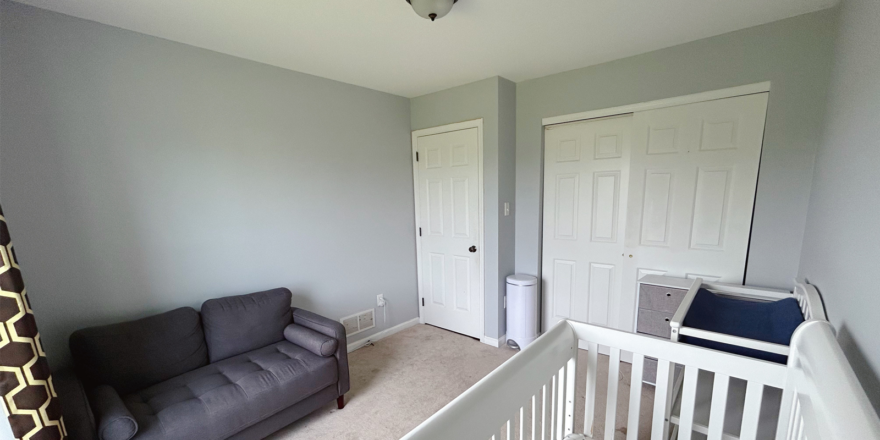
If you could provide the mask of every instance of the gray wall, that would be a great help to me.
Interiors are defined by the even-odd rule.
[[[416,130],[469,120],[483,118],[483,154],[485,254],[485,286],[484,329],[486,336],[497,338],[505,332],[503,301],[505,277],[513,272],[514,232],[514,215],[503,217],[503,202],[510,202],[513,215],[515,184],[515,127],[516,85],[504,78],[495,77],[411,99],[411,128]]]
[[[379,292],[389,298],[388,323],[382,323],[381,309],[377,309],[377,331],[417,317],[415,251],[408,99],[273,67],[18,4],[3,2],[0,40],[2,112],[0,116],[0,194],[50,362],[56,366],[67,359],[67,336],[77,328],[139,317],[181,306],[199,307],[205,299],[283,286],[294,291],[293,304],[335,318],[374,307]]]
[[[880,411],[880,344],[876,341],[880,330],[880,289],[876,275],[880,257],[880,183],[877,178],[880,167],[880,3],[875,0],[845,0],[842,5],[834,68],[832,75],[825,128],[817,159],[800,269],[800,274],[818,287],[823,297],[829,318],[838,331],[838,338],[849,360],[869,395],[876,410]]]
[[[501,77],[499,83],[498,113],[499,121],[499,156],[498,163],[499,169],[498,214],[498,249],[499,259],[498,270],[499,306],[500,314],[498,335],[506,335],[506,309],[504,309],[504,295],[506,295],[506,277],[515,273],[515,241],[516,157],[516,84]],[[503,209],[504,202],[508,202],[510,206],[510,214],[505,217]]]
[[[516,272],[538,274],[540,264],[539,246],[541,233],[542,163],[542,118],[653,100],[766,81],[772,81],[747,274],[748,284],[773,287],[789,287],[797,272],[809,196],[811,173],[819,137],[831,61],[836,11],[822,11],[616,61],[528,81],[517,84],[517,167]]]

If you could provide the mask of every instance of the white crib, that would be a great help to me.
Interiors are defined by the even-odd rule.
[[[687,291],[671,321],[671,340],[676,343],[682,335],[770,353],[787,357],[790,353],[789,346],[734,336],[685,326],[684,322],[699,289],[704,288],[714,293],[730,298],[761,302],[771,302],[789,298],[796,299],[804,321],[817,320],[826,321],[826,316],[820,296],[815,287],[803,281],[795,280],[793,291],[789,292],[738,285],[719,283],[706,283],[701,279],[688,280],[663,276],[649,276],[647,281],[655,285],[673,284],[686,287]],[[746,383],[740,380],[734,380],[729,383],[728,394],[731,398],[727,404],[722,438],[726,440],[737,440],[741,438],[739,421],[744,413],[746,401],[742,398],[747,391]],[[756,436],[757,440],[773,440],[782,399],[782,389],[764,388],[762,399],[761,418]],[[696,408],[693,420],[693,431],[707,436],[709,418],[708,409],[712,396],[713,376],[702,371],[697,378]],[[669,439],[678,438],[683,391],[683,378],[680,374],[672,378],[672,404],[667,409],[667,417],[672,424]]]
[[[664,440],[670,435],[670,423],[666,416],[672,397],[671,371],[678,365],[683,365],[683,382],[678,439],[687,440],[704,436],[693,431],[697,394],[698,374],[714,374],[706,439],[723,440],[724,417],[730,378],[737,378],[746,382],[744,411],[738,437],[748,440],[756,439],[761,421],[768,416],[761,412],[764,390],[767,386],[782,391],[774,438],[780,440],[880,439],[880,423],[835,339],[832,327],[826,321],[805,322],[793,336],[788,366],[572,321],[560,322],[526,349],[517,354],[405,436],[405,440],[472,439],[486,440],[524,439],[558,440],[581,433],[593,438],[593,421],[597,408],[605,407],[605,440],[614,439],[621,355],[632,356],[630,391],[625,433],[617,432],[617,438]],[[640,432],[641,387],[642,370],[646,355],[659,359],[657,380],[650,420]],[[609,351],[608,386],[605,402],[597,401],[597,376],[600,346]],[[576,402],[576,374],[586,375],[584,402]],[[588,347],[586,366],[577,366],[579,345]],[[575,405],[585,408],[583,426],[575,426]]]

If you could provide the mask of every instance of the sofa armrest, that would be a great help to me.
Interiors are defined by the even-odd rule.
[[[98,436],[99,440],[130,440],[137,432],[138,427],[135,420],[116,391],[111,387],[107,385],[100,385],[91,391],[91,401],[96,415]]]
[[[289,325],[285,328],[283,333],[285,338],[290,342],[298,346],[306,349],[316,355],[324,357],[334,356],[338,347],[338,341],[333,337],[318,332],[306,327],[294,323]]]
[[[338,396],[344,395],[350,388],[349,369],[347,351],[347,339],[344,327],[341,323],[302,309],[292,308],[293,323],[298,325],[315,331],[322,334],[336,339],[338,344],[335,353],[332,355],[336,358],[338,367]]]
[[[59,398],[68,438],[72,440],[94,440],[98,438],[94,417],[85,388],[82,382],[71,369],[64,368],[53,372],[53,384]]]

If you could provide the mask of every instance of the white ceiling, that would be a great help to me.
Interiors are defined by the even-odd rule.
[[[417,16],[405,0],[18,0],[23,3],[223,53],[407,97],[413,97],[497,75],[517,82],[646,52],[830,7],[838,0],[460,0],[447,17],[432,23]]]

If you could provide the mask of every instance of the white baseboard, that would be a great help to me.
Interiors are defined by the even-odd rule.
[[[483,336],[480,340],[482,343],[498,348],[506,344],[507,339],[506,334],[501,336],[501,337],[497,339],[488,337],[489,336]]]
[[[404,330],[417,324],[419,324],[419,318],[414,318],[404,322],[395,326],[374,334],[368,337],[355,341],[349,342],[347,346],[347,350],[349,353],[362,347],[369,342],[374,342]]]

